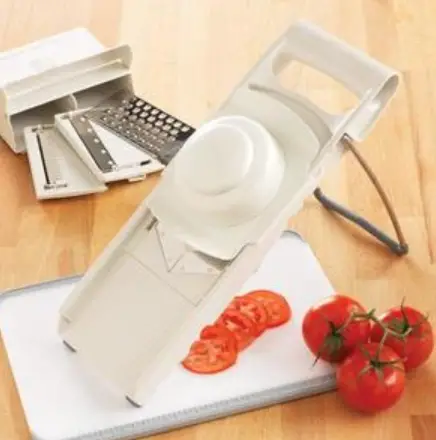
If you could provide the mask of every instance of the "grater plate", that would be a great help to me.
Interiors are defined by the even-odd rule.
[[[149,102],[135,95],[126,95],[116,104],[117,100],[112,98],[110,104],[99,106],[86,112],[86,116],[91,120],[103,126],[158,160],[164,165],[168,165],[189,137],[194,133],[195,129],[180,119],[175,117]]]

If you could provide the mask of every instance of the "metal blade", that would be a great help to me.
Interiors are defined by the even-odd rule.
[[[50,146],[50,139],[47,135],[47,131],[42,125],[32,130],[35,132],[42,165],[44,173],[45,181],[44,188],[49,189],[56,188],[67,187],[68,183],[63,179],[58,160]],[[49,131],[52,129],[50,126]]]
[[[161,109],[134,95],[128,99],[123,99],[119,105],[113,105],[113,99],[109,105],[102,105],[87,112],[86,116],[91,120],[101,125],[127,141],[137,148],[147,153],[166,166],[171,161],[189,137],[194,133],[195,129],[181,120],[165,112]]]
[[[112,156],[99,137],[86,117],[82,115],[76,116],[66,116],[68,119],[96,164],[103,173],[114,171],[116,168],[116,164]]]

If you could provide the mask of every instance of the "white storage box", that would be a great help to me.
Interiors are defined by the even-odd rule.
[[[74,64],[86,58],[99,54],[104,50],[104,46],[86,29],[79,28],[40,40],[16,49],[0,54],[0,135],[14,152],[20,153],[25,152],[24,133],[24,128],[29,125],[54,123],[54,114],[75,108],[76,104],[71,94],[76,87],[66,80],[66,75],[70,69],[69,65]],[[57,72],[63,72],[64,76],[57,79]],[[51,87],[49,95],[43,92]]]
[[[107,189],[105,183],[123,180],[132,181],[143,180],[148,173],[160,172],[166,165],[157,158],[94,122],[86,120],[90,127],[81,137],[74,122],[80,123],[80,115],[111,100],[117,94],[129,97],[136,95],[130,70],[132,55],[129,45],[122,45],[112,48],[105,48],[86,30],[78,29],[5,53],[0,59],[0,72],[5,72],[0,79],[0,135],[15,153],[28,153],[35,191],[38,199],[66,197],[101,192]],[[81,160],[71,159],[71,150]],[[59,132],[66,141],[65,143],[58,137]],[[95,177],[90,176],[83,163]],[[56,141],[60,141],[58,146],[51,145]],[[43,144],[50,138],[50,145]],[[88,140],[89,131],[92,135]],[[16,69],[17,75],[12,74]]]

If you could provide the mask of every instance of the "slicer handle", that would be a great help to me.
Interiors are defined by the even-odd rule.
[[[362,52],[312,24],[304,21],[299,21],[290,27],[273,51],[272,67],[276,76],[290,61],[295,60],[312,67],[335,79],[356,95],[360,99],[360,103],[354,110],[355,114],[351,123],[347,128],[348,135],[353,139],[360,140],[367,135],[394,94],[398,84],[398,73]],[[321,113],[326,113],[321,108]]]

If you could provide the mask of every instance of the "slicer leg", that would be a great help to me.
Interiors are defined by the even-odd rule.
[[[69,343],[64,340],[63,339],[63,343],[70,351],[74,352],[78,351],[73,347],[69,344]]]
[[[125,397],[128,402],[132,405],[137,408],[141,408],[143,406],[139,404],[132,399],[127,395]]]
[[[391,205],[382,187],[374,173],[364,159],[357,150],[348,136],[345,136],[342,140],[344,147],[352,153],[364,170],[375,187],[383,202],[387,210],[394,227],[398,239],[398,243],[366,220],[349,210],[333,201],[323,194],[320,188],[316,188],[314,195],[321,204],[326,208],[337,213],[347,219],[356,224],[365,230],[387,246],[395,255],[402,256],[407,254],[409,249],[402,232],[399,222]]]
[[[331,200],[323,194],[320,188],[317,188],[314,193],[315,196],[325,208],[335,212],[351,221],[361,227],[380,241],[389,247],[394,254],[401,256],[408,253],[408,246],[406,243],[396,242],[365,219]]]

